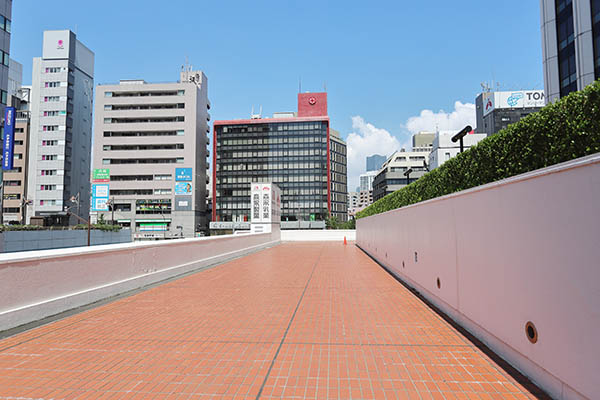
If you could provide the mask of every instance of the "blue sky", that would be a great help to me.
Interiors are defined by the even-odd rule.
[[[466,0],[455,2],[445,0],[415,1],[309,1],[297,2],[265,1],[204,1],[106,0],[102,1],[56,0],[50,1],[13,1],[13,25],[10,56],[24,65],[24,83],[31,82],[31,58],[41,55],[42,31],[49,29],[72,29],[79,39],[95,52],[95,80],[97,84],[114,82],[126,78],[141,78],[151,82],[175,81],[187,56],[192,65],[207,74],[212,120],[249,117],[252,106],[263,106],[263,115],[269,116],[276,111],[295,110],[298,81],[301,76],[303,90],[320,91],[327,86],[331,124],[351,141],[353,164],[358,164],[366,152],[389,153],[408,142],[410,135],[407,123],[411,117],[419,117],[423,110],[452,113],[458,104],[473,103],[482,81],[500,82],[500,89],[543,88],[539,7],[539,1],[508,0],[498,1]],[[364,164],[351,165],[352,180]],[[419,127],[435,124],[429,118],[421,118]],[[459,120],[470,110],[464,108],[453,115]]]

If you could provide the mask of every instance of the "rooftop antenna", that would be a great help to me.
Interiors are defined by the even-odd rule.
[[[298,93],[301,93],[302,92],[301,83],[301,75],[299,78],[299,89]]]
[[[323,85],[324,88],[324,92],[327,92],[326,81],[324,81],[324,87]]]

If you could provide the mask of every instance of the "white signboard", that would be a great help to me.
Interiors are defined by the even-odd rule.
[[[281,192],[277,185],[270,183],[252,183],[250,192],[251,196],[251,220],[253,232],[271,232],[271,223],[280,223],[281,219]]]
[[[485,116],[495,109],[520,108],[545,107],[545,99],[543,90],[530,90],[528,91],[514,91],[504,92],[484,93],[483,100],[483,115]]]

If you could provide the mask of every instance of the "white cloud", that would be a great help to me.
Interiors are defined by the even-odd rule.
[[[408,118],[407,123],[401,126],[401,131],[398,137],[391,135],[387,130],[376,127],[359,116],[352,117],[352,124],[353,132],[348,135],[346,139],[347,144],[348,182],[348,191],[354,191],[359,184],[359,175],[365,172],[366,157],[375,154],[390,156],[393,152],[402,148],[411,149],[412,135],[421,131],[454,130],[459,131],[467,125],[476,126],[476,108],[474,104],[468,103],[464,104],[457,100],[454,105],[454,110],[448,113],[443,110],[436,112],[426,109],[422,110],[419,115]]]
[[[442,131],[447,130],[454,130],[459,131],[467,125],[476,126],[476,108],[474,104],[470,103],[464,104],[457,100],[454,105],[454,111],[447,113],[442,110],[436,113],[430,110],[422,110],[418,116],[414,116],[409,118],[404,126],[412,135],[421,131],[429,131],[434,132],[438,130]]]
[[[363,117],[355,116],[352,119],[352,125],[354,132],[350,133],[346,138],[347,146],[348,180],[348,191],[354,191],[359,184],[359,175],[365,172],[366,162],[366,157],[375,154],[385,155],[388,156],[401,147],[398,139],[390,134],[387,130],[378,128],[371,124],[364,121]]]

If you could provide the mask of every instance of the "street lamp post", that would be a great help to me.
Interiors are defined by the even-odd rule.
[[[468,125],[451,138],[452,142],[460,141],[460,152],[461,154],[464,150],[463,141],[464,136],[470,132],[473,131],[472,126]]]
[[[71,212],[69,207],[65,207],[65,212],[73,216],[84,223],[87,224],[87,246],[91,246],[90,239],[91,227],[91,223],[89,219],[87,221],[76,214]]]

